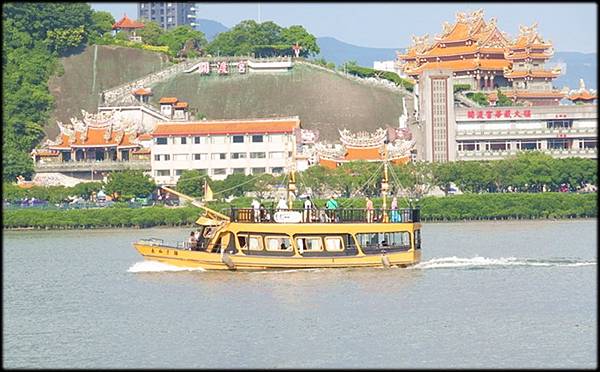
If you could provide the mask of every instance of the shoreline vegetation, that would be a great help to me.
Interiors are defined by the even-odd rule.
[[[584,194],[548,192],[531,194],[527,193],[507,193],[467,194],[444,197],[426,197],[413,204],[421,207],[421,219],[423,223],[442,222],[459,222],[489,220],[540,220],[597,218],[597,193]],[[3,214],[3,230],[47,230],[129,228],[172,227],[191,227],[202,212],[199,208],[191,206],[175,207],[154,206],[142,208],[109,207],[96,209],[62,210],[29,209],[5,210]],[[250,208],[250,198],[237,198],[230,203],[220,202],[212,202],[207,204],[210,208],[227,213],[226,209],[230,207],[243,208]],[[341,197],[338,202],[342,208],[364,208],[364,198],[345,199]],[[375,208],[380,208],[382,203],[381,197],[373,199]],[[314,201],[318,208],[323,208],[326,200],[318,199]],[[407,200],[399,199],[399,209],[408,207]],[[301,208],[301,201],[294,201],[294,208]],[[267,209],[273,207],[270,201],[264,203]]]

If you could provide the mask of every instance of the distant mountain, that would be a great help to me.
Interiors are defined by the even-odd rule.
[[[548,62],[549,65],[560,65],[564,74],[554,80],[554,85],[559,88],[561,88],[566,85],[573,89],[577,89],[579,86],[579,79],[583,78],[587,89],[597,89],[597,53],[562,52],[555,52],[554,56]]]
[[[548,61],[548,66],[561,66],[563,73],[553,82],[557,88],[561,88],[566,85],[573,89],[579,88],[579,79],[583,78],[586,84],[586,88],[597,89],[597,53],[563,52],[555,52],[553,58]],[[323,58],[329,62],[333,62],[339,65],[347,61],[354,60],[361,66],[372,67],[374,61],[394,60],[396,56],[396,51],[405,48],[373,48],[357,46],[340,41],[332,37],[318,37],[317,42],[322,52],[315,58]]]
[[[357,46],[340,41],[332,37],[317,37],[317,43],[321,51],[319,55],[315,58],[323,58],[329,62],[333,62],[337,65],[343,64],[345,62],[355,60],[359,65],[367,67],[373,67],[373,61],[395,60],[396,52],[399,48],[373,48]]]
[[[203,32],[209,42],[213,40],[216,35],[222,32],[228,31],[230,29],[219,22],[211,20],[205,19],[198,19],[196,29]]]

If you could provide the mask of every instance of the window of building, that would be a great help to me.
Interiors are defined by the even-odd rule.
[[[252,174],[261,174],[266,172],[266,169],[263,167],[259,167],[257,168],[252,168]]]
[[[570,140],[568,139],[548,139],[547,143],[547,147],[550,149],[566,149],[570,148]]]
[[[255,143],[262,143],[264,140],[264,136],[262,135],[253,135],[252,138],[252,142]]]
[[[207,175],[208,173],[208,169],[200,168],[196,170],[202,175]]]
[[[194,156],[194,160],[208,160],[208,153],[195,153]]]
[[[179,176],[186,170],[182,169],[176,169],[175,171],[175,175],[178,176]]]
[[[213,136],[211,142],[214,144],[222,144],[227,143],[225,142],[226,138],[225,136],[224,136]]]
[[[524,140],[520,142],[520,146],[519,146],[521,150],[536,150],[538,147],[537,141],[533,140]]]
[[[170,161],[171,159],[171,158],[170,154],[165,154],[164,156],[164,160],[166,161]]]
[[[226,173],[226,169],[224,168],[216,168],[214,169],[213,170],[213,175],[225,175]]]
[[[555,129],[572,128],[573,124],[573,120],[571,119],[566,119],[562,120],[548,120],[546,123],[547,128],[550,129]]]
[[[492,151],[502,151],[507,150],[507,145],[505,141],[491,141],[489,145],[489,149]]]
[[[180,140],[180,144],[187,144],[187,138],[185,137],[181,137]]]
[[[173,160],[176,161],[187,161],[188,159],[188,154],[174,154],[173,156]]]
[[[265,236],[265,242],[266,250],[271,251],[292,251],[291,241],[290,241],[289,237],[285,236]],[[286,247],[282,250],[282,243]]]
[[[597,140],[595,139],[582,139],[584,140],[580,140],[579,143],[580,148],[585,149],[596,149],[597,147]]]
[[[279,174],[283,173],[283,167],[274,167],[271,169],[271,173],[275,174]]]
[[[322,241],[320,237],[296,237],[296,244],[300,253],[307,251],[322,251],[323,249]]]
[[[232,143],[244,143],[244,136],[242,135],[235,135],[231,137]]]
[[[202,138],[197,136],[195,137],[194,138],[194,144],[200,144],[200,138]]]
[[[211,156],[212,160],[225,160],[226,158],[226,153],[212,153]]]
[[[156,176],[160,177],[163,176],[170,176],[170,170],[166,169],[168,170],[156,170],[155,172]]]
[[[246,173],[246,169],[244,168],[233,168],[233,174],[244,174]]]
[[[251,152],[250,154],[250,158],[254,159],[259,158],[266,158],[266,153],[264,152]]]
[[[235,153],[231,153],[231,159],[243,159],[247,157],[247,153],[243,152],[237,152]]]
[[[167,138],[165,137],[158,137],[160,138],[155,138],[155,143],[158,145],[166,145],[167,143]]]
[[[160,161],[160,155],[154,155],[154,160],[156,161]]]
[[[269,155],[270,158],[273,159],[283,159],[285,156],[285,152],[270,152]]]

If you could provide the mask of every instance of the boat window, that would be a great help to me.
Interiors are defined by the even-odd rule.
[[[291,243],[289,237],[285,236],[269,236],[265,238],[266,249],[269,251],[292,251]],[[285,248],[282,247],[285,246]]]
[[[297,237],[296,242],[299,252],[308,251],[323,251],[322,241],[320,237]]]
[[[343,251],[343,245],[341,237],[325,237],[325,246],[327,251]]]
[[[237,236],[240,249],[245,250],[262,250],[263,248],[262,237],[255,235],[250,235],[247,233],[238,233],[238,236]]]
[[[385,246],[394,247],[410,247],[410,236],[409,232],[405,231],[401,231],[397,232],[373,233],[360,233],[355,235],[361,247],[372,247],[376,246],[387,247]]]

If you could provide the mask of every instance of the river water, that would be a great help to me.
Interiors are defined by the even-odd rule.
[[[334,269],[244,273],[177,270],[161,263],[144,262],[130,244],[142,237],[156,237],[172,241],[183,240],[189,229],[169,229],[27,232],[3,232],[3,367],[8,368],[594,368],[597,364],[597,229],[595,220],[444,223],[424,223],[422,263],[407,269]]]

